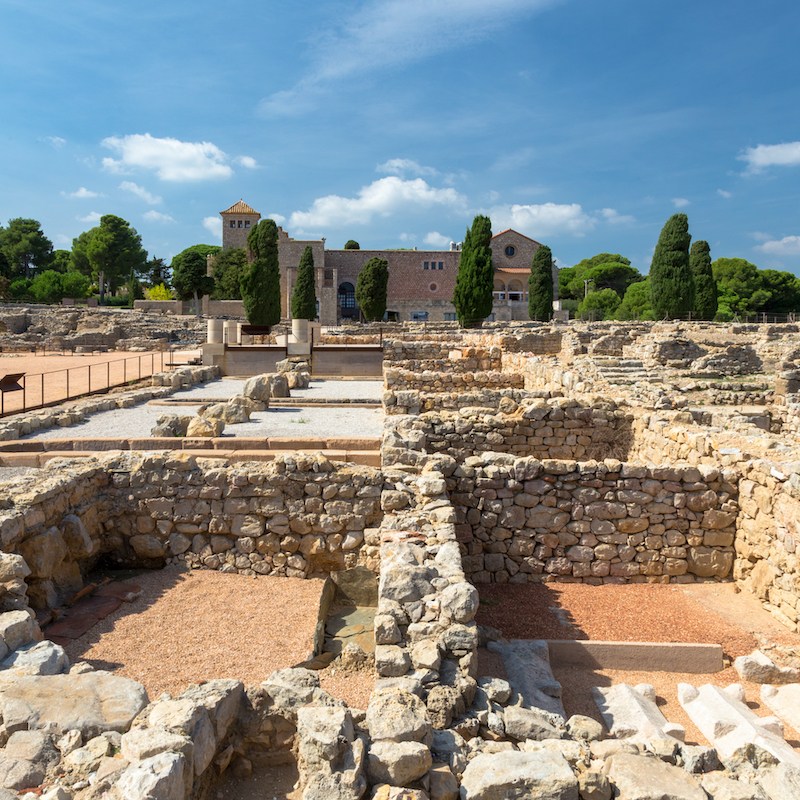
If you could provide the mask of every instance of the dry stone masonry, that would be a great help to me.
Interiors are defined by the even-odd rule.
[[[227,770],[247,771],[262,756],[297,759],[304,800],[494,800],[511,797],[569,800],[722,799],[799,800],[800,756],[784,741],[780,719],[797,727],[795,667],[778,665],[776,652],[755,654],[738,666],[751,679],[782,678],[761,695],[777,718],[757,717],[741,701],[741,692],[685,685],[680,697],[710,745],[686,745],[682,729],[662,716],[650,686],[611,686],[596,694],[609,734],[593,719],[567,715],[542,642],[491,642],[507,667],[508,681],[479,675],[477,646],[489,636],[476,625],[477,583],[579,580],[589,583],[733,581],[758,597],[787,628],[798,630],[800,335],[795,327],[649,323],[558,326],[513,323],[465,333],[451,326],[397,328],[385,345],[386,424],[380,469],[333,464],[318,454],[285,454],[266,464],[213,462],[181,451],[112,453],[80,462],[52,461],[37,480],[5,484],[0,521],[0,781],[7,791],[35,788],[47,800],[211,798]],[[366,709],[350,709],[321,689],[317,673],[303,668],[280,670],[253,688],[231,679],[190,687],[178,697],[147,698],[136,682],[76,664],[42,639],[30,609],[50,609],[81,588],[87,571],[102,555],[128,565],[156,567],[177,559],[191,568],[301,577],[367,567],[378,579],[375,637],[376,686]],[[348,331],[346,341],[372,334]]]

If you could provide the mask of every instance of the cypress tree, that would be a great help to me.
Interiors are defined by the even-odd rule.
[[[297,272],[297,280],[292,293],[291,307],[292,317],[296,319],[314,320],[317,315],[315,285],[315,275],[313,255],[311,246],[306,246],[300,260]]]
[[[382,320],[386,310],[388,279],[388,261],[375,257],[367,262],[359,273],[355,293],[356,301],[362,313],[367,321],[377,321]]]
[[[249,232],[247,242],[252,261],[244,271],[241,280],[241,293],[248,322],[253,325],[270,326],[279,323],[281,315],[280,288],[280,277],[278,257],[278,231],[276,223],[269,218],[261,221]]]
[[[652,259],[649,276],[653,309],[656,319],[670,319],[681,318],[693,311],[694,285],[689,264],[689,246],[691,237],[688,231],[688,218],[686,214],[678,213],[669,218],[662,229]]]
[[[552,319],[554,286],[552,270],[553,266],[551,248],[543,245],[535,251],[532,262],[528,285],[529,296],[528,301],[528,312],[531,320],[540,321],[548,321]]]
[[[710,253],[710,247],[707,241],[697,240],[691,245],[689,260],[694,283],[694,303],[693,314],[697,319],[706,320],[713,320],[717,312],[718,306],[718,294],[717,285],[713,275]]]
[[[479,215],[474,218],[471,228],[467,230],[462,248],[453,297],[453,303],[459,323],[462,327],[476,327],[481,325],[483,321],[492,311],[493,299],[493,275],[491,243],[491,221],[487,216]]]

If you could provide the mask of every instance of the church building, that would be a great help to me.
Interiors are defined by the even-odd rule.
[[[370,259],[377,257],[388,261],[387,315],[391,320],[442,321],[457,319],[452,301],[461,248],[453,243],[449,250],[326,250],[325,240],[295,240],[279,227],[278,247],[281,284],[281,300],[282,316],[288,319],[292,292],[300,259],[306,246],[312,246],[316,275],[316,294],[318,301],[320,322],[325,325],[335,325],[347,320],[360,318],[355,299],[355,289],[359,272]],[[496,320],[527,320],[528,280],[533,254],[542,244],[509,228],[494,235],[491,241],[494,276],[494,301],[492,318]],[[261,215],[241,199],[222,214],[222,248],[246,248],[248,232],[261,219]]]

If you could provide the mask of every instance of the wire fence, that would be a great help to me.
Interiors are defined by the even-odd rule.
[[[8,373],[0,378],[0,417],[41,408],[88,395],[105,392],[114,387],[132,383],[179,365],[170,360],[171,354],[167,351],[146,353],[95,363],[39,373]]]

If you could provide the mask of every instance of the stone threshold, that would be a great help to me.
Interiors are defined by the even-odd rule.
[[[721,671],[724,667],[722,646],[718,644],[659,642],[631,642],[588,640],[547,640],[551,665],[555,667],[567,666],[597,669],[703,674]]]

